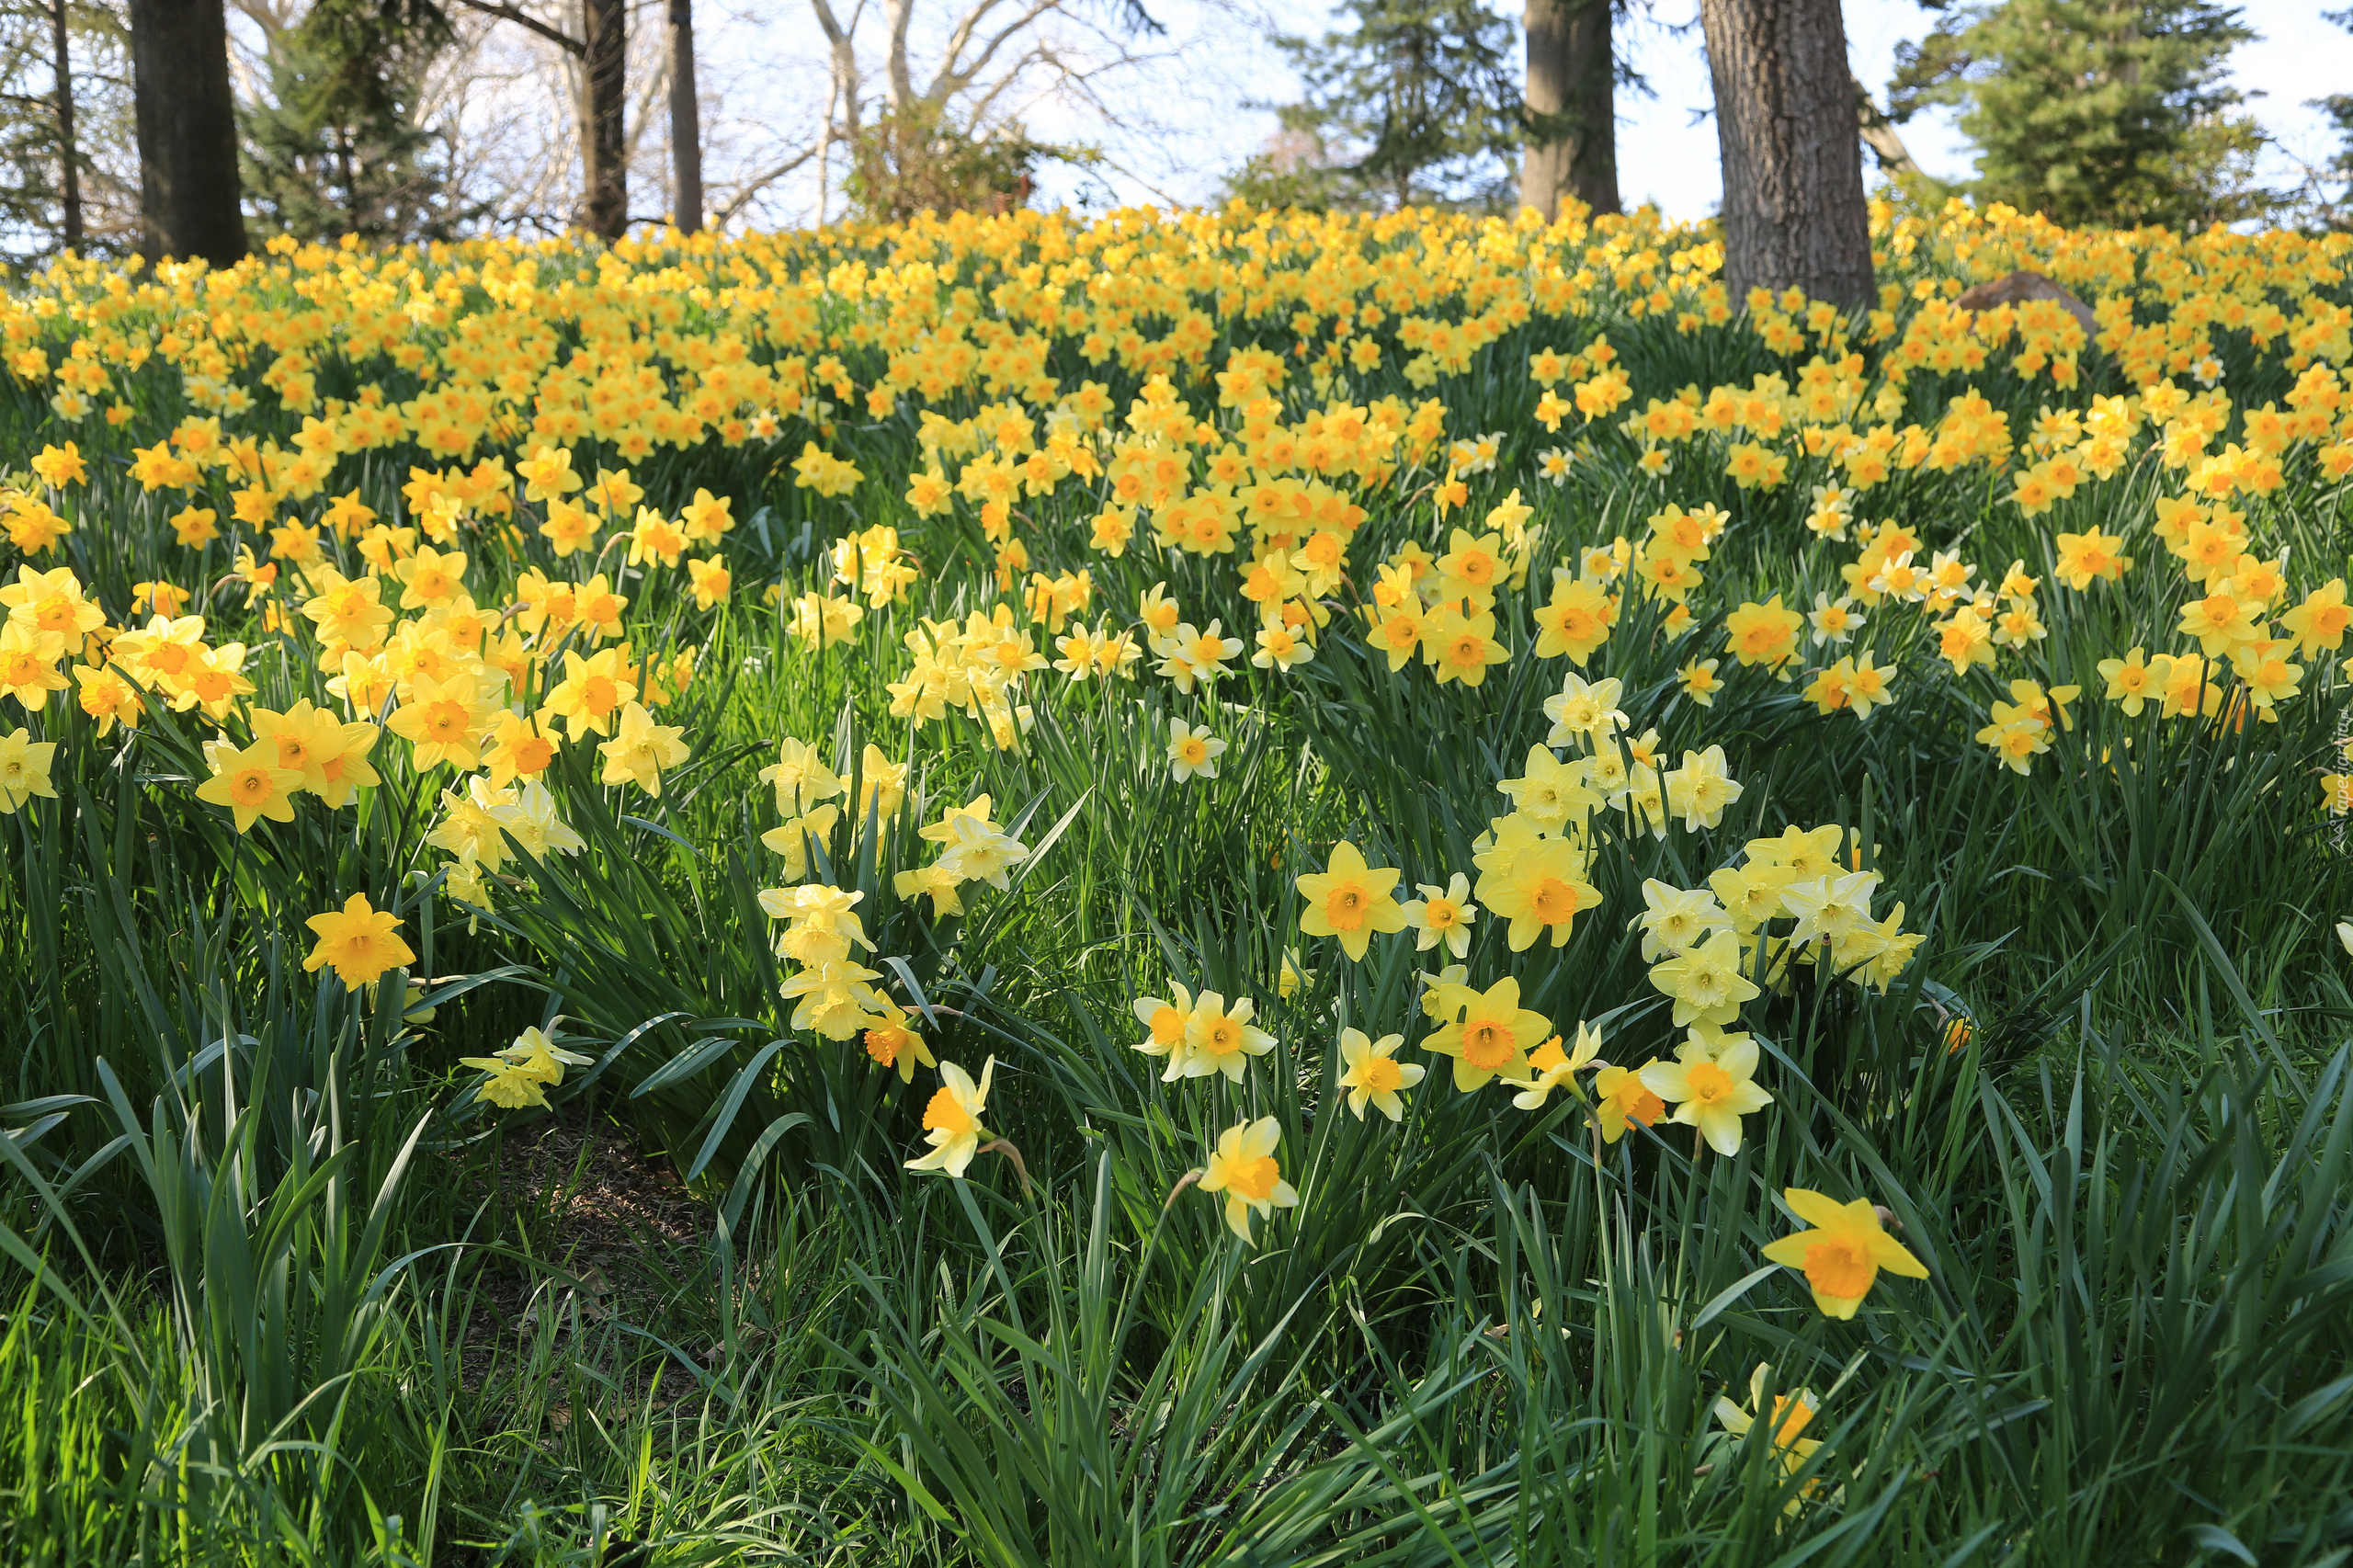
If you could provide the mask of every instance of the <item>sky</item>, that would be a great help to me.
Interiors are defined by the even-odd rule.
[[[1148,130],[1107,131],[1085,117],[1045,103],[1030,115],[1033,134],[1099,141],[1109,163],[1090,171],[1049,170],[1040,180],[1041,199],[1098,206],[1115,199],[1201,201],[1213,196],[1224,173],[1264,146],[1276,127],[1269,104],[1296,96],[1297,85],[1263,34],[1268,19],[1298,32],[1320,31],[1325,8],[1311,0],[1268,0],[1256,12],[1234,0],[1154,0],[1150,8],[1171,28],[1165,58],[1128,75],[1113,100],[1151,119]],[[1648,99],[1620,95],[1618,133],[1622,192],[1629,206],[1654,201],[1670,217],[1697,218],[1713,211],[1721,193],[1709,82],[1696,18],[1697,0],[1657,0],[1651,17],[1631,27],[1633,62],[1654,91]],[[2316,164],[2329,155],[2334,139],[2305,101],[2353,84],[2353,34],[2320,19],[2323,0],[2247,0],[2244,18],[2261,37],[2237,50],[2231,62],[2237,87],[2255,96],[2250,110],[2287,152],[2268,153],[2264,175],[2273,184],[2295,184],[2293,153]],[[1882,98],[1899,42],[1925,35],[1935,17],[1914,0],[1847,0],[1844,13],[1857,76]],[[1970,154],[1947,109],[1923,113],[1901,131],[1915,160],[1931,175],[1955,180],[1970,175]]]

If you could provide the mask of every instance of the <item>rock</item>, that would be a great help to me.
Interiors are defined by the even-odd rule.
[[[2080,324],[2088,339],[2096,341],[2099,330],[2093,312],[2084,301],[2046,277],[2023,268],[1995,281],[1979,283],[1964,290],[1954,301],[1957,308],[1977,312],[2033,301],[2052,301],[2062,305]]]

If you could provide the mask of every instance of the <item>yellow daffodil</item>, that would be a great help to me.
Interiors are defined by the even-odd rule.
[[[1552,1030],[1545,1016],[1519,1006],[1520,982],[1506,976],[1483,993],[1460,983],[1440,987],[1439,1003],[1446,1021],[1423,1043],[1422,1050],[1453,1058],[1453,1080],[1459,1091],[1472,1092],[1499,1076],[1518,1082],[1530,1077],[1527,1057]]]
[[[632,699],[623,706],[614,738],[597,746],[605,761],[600,781],[608,785],[631,783],[658,800],[663,789],[661,770],[683,763],[690,753],[681,726],[657,726],[643,705]]]
[[[1817,1307],[1828,1316],[1851,1320],[1881,1269],[1913,1278],[1927,1278],[1928,1270],[1908,1250],[1885,1233],[1874,1204],[1859,1199],[1842,1205],[1813,1190],[1790,1187],[1782,1194],[1790,1210],[1811,1228],[1774,1241],[1761,1249],[1768,1260],[1803,1271]]]
[[[881,1067],[896,1071],[903,1084],[911,1084],[917,1065],[928,1068],[938,1065],[922,1035],[914,1028],[912,1015],[886,997],[881,997],[882,1011],[862,1032],[861,1040],[868,1056]]]
[[[1752,1079],[1761,1055],[1758,1046],[1746,1035],[1728,1036],[1719,1049],[1696,1034],[1678,1049],[1674,1062],[1654,1062],[1642,1070],[1643,1085],[1675,1108],[1672,1120],[1697,1128],[1711,1148],[1726,1156],[1737,1153],[1742,1139],[1741,1118],[1772,1103],[1772,1096]]]
[[[1665,1103],[1645,1085],[1643,1074],[1657,1064],[1654,1060],[1633,1068],[1603,1064],[1597,1073],[1592,1086],[1599,1129],[1606,1142],[1614,1143],[1623,1137],[1630,1125],[1653,1126],[1665,1112]]]
[[[1721,745],[1711,745],[1703,752],[1685,751],[1681,766],[1663,776],[1667,811],[1681,817],[1686,832],[1717,826],[1726,807],[1740,799],[1744,787],[1728,774],[1725,755]]]
[[[376,911],[365,892],[355,892],[340,909],[310,917],[305,923],[318,939],[302,965],[307,972],[329,965],[345,986],[355,989],[375,983],[385,971],[415,961],[415,954],[397,934],[402,922],[392,913]]]
[[[1253,1213],[1262,1219],[1270,1218],[1275,1209],[1296,1206],[1299,1193],[1282,1178],[1275,1153],[1280,1140],[1279,1124],[1268,1116],[1256,1122],[1242,1122],[1223,1131],[1199,1183],[1205,1193],[1224,1195],[1222,1206],[1226,1224],[1246,1244],[1252,1241],[1249,1224]]]
[[[1733,1023],[1742,1004],[1760,994],[1760,988],[1742,971],[1740,942],[1733,931],[1718,929],[1699,943],[1655,964],[1649,972],[1653,985],[1675,1001],[1673,1021],[1677,1028],[1696,1022],[1722,1026]],[[1780,901],[1777,891],[1773,906],[1778,913]]]
[[[31,741],[29,733],[19,729],[0,736],[0,814],[14,814],[29,798],[57,798],[51,778],[58,743]]]
[[[1305,904],[1299,926],[1309,936],[1336,937],[1350,960],[1362,960],[1374,933],[1392,933],[1404,929],[1407,919],[1392,893],[1402,874],[1395,869],[1370,868],[1354,845],[1344,841],[1335,846],[1324,871],[1300,876],[1295,883]]]
[[[1563,946],[1571,935],[1577,913],[1600,903],[1600,892],[1586,880],[1587,857],[1574,843],[1564,838],[1546,838],[1530,843],[1512,853],[1503,869],[1483,872],[1475,889],[1481,905],[1508,923],[1507,942],[1513,953],[1527,950],[1540,936],[1549,933],[1552,947]]]
[[[566,1067],[590,1064],[595,1058],[558,1048],[541,1028],[528,1027],[512,1044],[487,1057],[460,1058],[460,1064],[483,1071],[488,1075],[476,1093],[479,1099],[506,1108],[546,1106],[545,1089],[562,1085]]]
[[[1774,1396],[1768,1411],[1764,1391],[1772,1371],[1768,1364],[1760,1364],[1752,1374],[1747,1407],[1744,1409],[1719,1396],[1711,1412],[1727,1434],[1735,1440],[1746,1438],[1762,1415],[1772,1453],[1786,1476],[1797,1475],[1823,1447],[1821,1441],[1802,1436],[1818,1410],[1811,1391],[1802,1388]],[[1791,1497],[1784,1511],[1792,1516],[1800,1510],[1801,1498]]]
[[[1251,998],[1237,998],[1229,1006],[1220,993],[1205,990],[1196,997],[1187,1020],[1181,1062],[1172,1061],[1169,1076],[1201,1077],[1221,1073],[1232,1082],[1241,1083],[1249,1059],[1270,1052],[1275,1043],[1274,1036],[1254,1026],[1255,1004]]]
[[[242,750],[224,747],[210,758],[214,773],[196,792],[199,799],[231,809],[237,832],[245,833],[261,817],[278,822],[292,822],[291,795],[304,784],[302,772],[278,765],[278,748],[274,742],[263,739]]]
[[[1182,1076],[1187,1034],[1194,1008],[1194,999],[1185,986],[1172,983],[1170,998],[1139,997],[1131,1003],[1134,1015],[1148,1031],[1145,1039],[1131,1048],[1141,1052],[1166,1059],[1165,1082]]]
[[[922,1119],[930,1152],[906,1163],[907,1170],[939,1171],[961,1180],[983,1139],[994,1136],[981,1121],[994,1076],[995,1058],[990,1056],[977,1085],[956,1062],[939,1062],[942,1084],[927,1103]]]
[[[1206,726],[1194,728],[1179,718],[1169,721],[1166,754],[1170,766],[1171,778],[1180,783],[1195,778],[1214,778],[1218,773],[1218,759],[1228,748],[1228,743],[1211,733]]]
[[[1458,960],[1467,956],[1472,937],[1472,927],[1481,910],[1472,900],[1468,876],[1457,871],[1443,889],[1434,884],[1417,884],[1422,897],[1401,905],[1406,926],[1416,932],[1416,951],[1426,951],[1443,943],[1450,955]]]
[[[1602,1041],[1599,1031],[1581,1021],[1576,1029],[1572,1048],[1564,1051],[1556,1034],[1529,1054],[1529,1066],[1536,1075],[1531,1084],[1513,1096],[1515,1108],[1524,1110],[1540,1110],[1555,1088],[1574,1082],[1575,1074],[1596,1064]]]
[[[1360,1029],[1344,1028],[1338,1040],[1346,1069],[1339,1080],[1339,1086],[1347,1091],[1347,1106],[1360,1121],[1370,1102],[1393,1122],[1402,1120],[1404,1106],[1400,1092],[1416,1086],[1427,1074],[1423,1065],[1395,1062],[1393,1053],[1403,1045],[1404,1036],[1394,1033],[1371,1041]]]

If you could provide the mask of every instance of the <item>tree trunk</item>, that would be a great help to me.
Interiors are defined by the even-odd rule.
[[[1699,8],[1712,81],[1721,153],[1726,256],[1724,280],[1736,309],[1753,289],[1801,288],[1809,297],[1850,306],[1872,301],[1874,290],[1853,83],[1838,0],[1701,0]]]
[[[624,114],[626,93],[626,0],[583,0],[583,51],[581,57],[585,102],[582,132],[585,229],[608,242],[620,240],[627,231],[628,214]]]
[[[670,108],[674,174],[674,222],[683,234],[698,233],[703,226],[702,168],[690,0],[669,0]]]
[[[60,142],[63,247],[71,252],[79,248],[84,240],[84,218],[79,176],[66,0],[51,0],[55,111]]]
[[[1573,196],[1598,213],[1621,211],[1615,152],[1614,62],[1611,26],[1612,0],[1527,0],[1525,17],[1527,56],[1525,99],[1540,128],[1524,155],[1519,200],[1549,219],[1556,217],[1562,196]]]
[[[142,252],[151,259],[199,257],[216,266],[232,265],[247,253],[238,173],[238,145],[229,74],[222,0],[129,0],[136,137],[141,164]]]

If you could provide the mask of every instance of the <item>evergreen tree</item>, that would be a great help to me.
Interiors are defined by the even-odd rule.
[[[20,265],[72,247],[85,254],[121,254],[139,239],[139,189],[127,36],[116,9],[84,0],[0,0],[0,256]]]
[[[399,241],[446,238],[462,215],[452,211],[444,134],[421,123],[419,103],[426,73],[451,36],[445,17],[428,6],[367,0],[319,0],[300,24],[277,37],[268,58],[270,97],[244,110],[244,185],[261,223],[301,240],[331,239],[352,233],[365,239]]]
[[[2076,224],[2199,226],[2263,215],[2276,199],[2254,184],[2254,161],[2264,137],[2225,81],[2229,51],[2253,37],[2236,8],[2211,0],[2006,0],[1956,8],[1918,45],[1904,45],[1892,90],[1893,118],[1900,121],[1927,103],[1960,105],[1960,129],[1979,149],[1972,195]]]
[[[1529,125],[1522,88],[1518,28],[1478,0],[1347,0],[1339,15],[1348,25],[1314,39],[1284,36],[1275,40],[1306,83],[1306,99],[1281,111],[1286,134],[1322,150],[1317,159],[1282,170],[1248,171],[1234,184],[1240,194],[1253,195],[1254,180],[1285,196],[1357,205],[1403,206],[1428,200],[1497,205],[1514,189]]]

